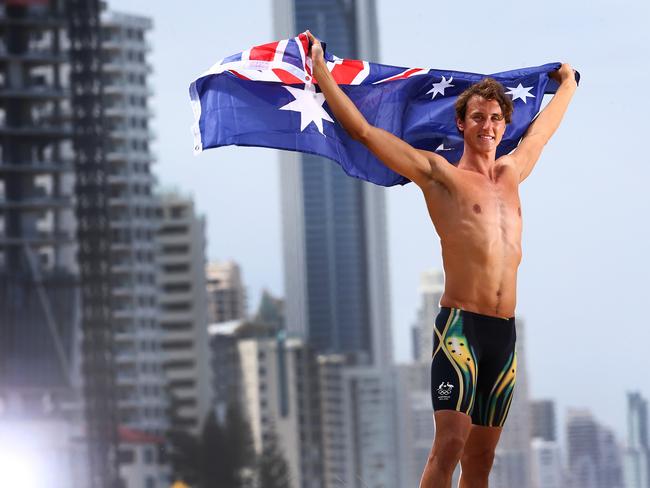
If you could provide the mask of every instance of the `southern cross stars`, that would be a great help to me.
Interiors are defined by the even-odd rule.
[[[445,76],[441,76],[441,81],[432,85],[432,89],[425,94],[429,94],[432,93],[432,98],[433,100],[438,93],[444,96],[444,89],[455,86],[450,82],[453,81],[453,76],[450,76],[449,80],[446,79]]]
[[[289,87],[284,87],[294,96],[295,100],[281,107],[280,110],[288,110],[300,113],[301,119],[301,133],[313,121],[320,133],[324,135],[323,128],[323,119],[333,123],[334,121],[322,106],[325,100],[323,93],[316,93],[314,85],[310,83],[305,85],[304,89]]]
[[[507,87],[510,91],[506,92],[506,94],[512,95],[513,103],[517,98],[521,99],[525,104],[527,101],[527,97],[535,98],[535,96],[529,92],[534,86],[528,87],[523,87],[520,82],[516,88],[512,87]]]

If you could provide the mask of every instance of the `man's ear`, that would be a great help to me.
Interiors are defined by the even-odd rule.
[[[458,130],[462,133],[464,130],[464,123],[460,118],[456,117],[456,123]]]

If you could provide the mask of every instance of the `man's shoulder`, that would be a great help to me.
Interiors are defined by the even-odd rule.
[[[496,170],[499,175],[510,175],[519,176],[519,170],[516,159],[510,154],[499,157],[495,162]]]

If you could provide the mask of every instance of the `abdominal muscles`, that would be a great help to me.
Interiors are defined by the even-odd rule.
[[[445,291],[440,305],[460,308],[492,316],[510,317],[514,315],[516,300],[516,285],[517,271],[521,258],[521,229],[518,222],[503,223],[509,219],[500,219],[497,211],[491,223],[472,218],[460,220],[449,233],[439,232],[441,236],[443,264],[445,271]]]

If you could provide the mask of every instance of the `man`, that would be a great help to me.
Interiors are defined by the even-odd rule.
[[[450,488],[453,471],[460,460],[462,470],[459,488],[487,488],[495,451],[510,405],[516,375],[515,332],[514,320],[517,270],[521,259],[521,209],[518,191],[519,184],[530,174],[545,145],[559,125],[577,86],[573,69],[565,63],[551,76],[561,84],[552,100],[531,125],[519,145],[511,154],[494,159],[512,112],[512,101],[504,94],[503,87],[494,80],[487,79],[471,87],[458,98],[456,105],[456,124],[464,139],[464,152],[456,167],[436,153],[416,149],[397,137],[368,123],[352,102],[337,85],[326,67],[320,42],[308,31],[314,76],[336,119],[354,139],[360,141],[389,168],[413,181],[421,188],[434,226],[441,240],[446,289],[440,300],[441,311],[435,322],[432,367],[432,397],[436,430],[433,446],[421,479],[420,488]]]

